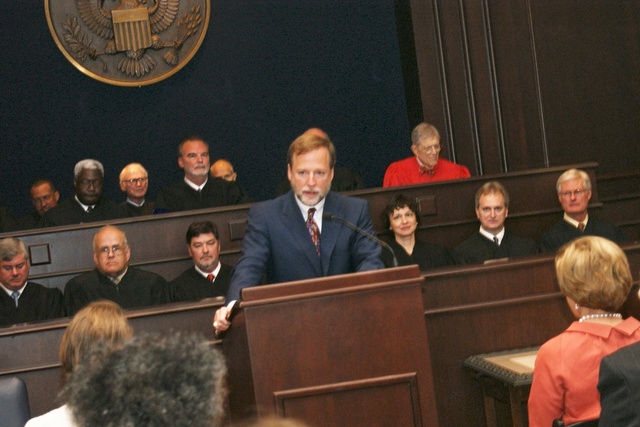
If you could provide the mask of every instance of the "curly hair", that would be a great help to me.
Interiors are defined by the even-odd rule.
[[[388,203],[382,213],[381,218],[384,224],[385,229],[389,229],[391,225],[390,220],[391,216],[393,215],[395,210],[400,209],[407,207],[415,214],[417,226],[420,224],[420,208],[416,199],[408,197],[402,194],[396,194]]]
[[[223,356],[199,334],[178,332],[166,334],[142,334],[126,344],[119,350],[108,354],[102,364],[80,365],[66,388],[67,402],[79,426],[127,427],[208,427],[220,425],[226,396],[226,367]]]

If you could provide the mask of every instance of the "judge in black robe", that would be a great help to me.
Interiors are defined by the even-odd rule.
[[[27,281],[18,300],[18,306],[16,307],[15,302],[3,286],[0,290],[0,325],[4,326],[8,325],[59,318],[64,316],[63,299],[63,293],[57,288],[47,288],[39,284],[33,282]]]

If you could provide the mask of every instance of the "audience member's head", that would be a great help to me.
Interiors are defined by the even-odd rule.
[[[571,169],[564,172],[558,179],[556,183],[556,188],[560,204],[566,214],[577,221],[582,221],[585,217],[587,213],[588,204],[592,194],[591,189],[591,182],[588,174],[581,170],[575,169]]]
[[[93,241],[93,256],[96,267],[103,275],[113,278],[117,277],[126,271],[131,254],[125,233],[116,226],[106,225],[99,230],[94,236]]]
[[[211,165],[210,174],[214,177],[221,178],[227,181],[236,181],[237,177],[237,173],[235,172],[232,164],[228,160],[224,159],[219,159]]]
[[[204,272],[210,273],[218,266],[220,246],[218,229],[216,225],[210,221],[196,222],[191,224],[187,231],[186,236],[189,254],[197,267]]]
[[[131,163],[124,167],[120,174],[119,178],[120,188],[122,192],[126,193],[129,200],[139,205],[144,202],[148,187],[148,174],[145,168],[140,163]]]
[[[67,402],[79,425],[111,427],[131,426],[142,427],[211,427],[220,425],[227,392],[225,382],[226,369],[223,356],[202,337],[194,334],[171,333],[160,335],[141,335],[128,342],[119,350],[110,353],[101,364],[81,364],[71,378],[66,390]]]
[[[396,194],[388,203],[381,215],[383,222],[385,228],[390,229],[396,234],[396,229],[399,225],[396,226],[393,224],[402,222],[402,218],[408,216],[412,218],[413,229],[412,234],[420,222],[420,208],[416,199],[414,198],[408,197],[403,194]]]
[[[91,303],[76,314],[69,324],[62,338],[59,354],[63,374],[67,379],[75,368],[84,362],[95,349],[102,347],[111,350],[121,347],[127,340],[131,339],[133,332],[123,311],[119,305],[112,301],[100,300]]]
[[[433,125],[423,122],[416,126],[411,133],[411,150],[421,163],[428,169],[433,169],[436,165],[438,161],[441,148],[440,139],[440,135],[438,131]]]
[[[617,312],[626,299],[632,284],[632,279],[626,255],[618,245],[604,238],[596,236],[585,236],[572,241],[559,249],[555,259],[556,274],[561,291],[568,298],[569,306],[573,303],[577,304],[581,307],[609,312]]]
[[[486,231],[495,235],[499,233],[504,227],[504,223],[508,215],[509,201],[509,195],[505,187],[497,181],[489,181],[482,186],[476,193],[475,198],[475,208],[477,217],[481,224],[482,228]]]
[[[39,179],[34,181],[30,189],[30,195],[31,201],[36,212],[41,217],[50,209],[56,206],[59,200],[60,195],[50,180],[46,179]]]
[[[74,168],[74,181],[75,195],[81,203],[88,206],[92,206],[99,202],[102,197],[103,191],[104,169],[103,165],[99,161],[92,159],[85,159],[77,163]]]
[[[297,198],[305,205],[314,206],[326,197],[330,190],[333,177],[336,158],[336,152],[333,143],[328,139],[309,133],[304,133],[293,141],[288,150],[288,179]]]
[[[8,237],[0,240],[0,283],[9,290],[14,291],[21,289],[25,284],[29,275],[30,267],[29,256],[24,243],[18,238]]]
[[[209,174],[210,162],[209,146],[202,138],[195,136],[190,136],[181,141],[178,147],[178,165],[184,172],[185,178],[197,185],[200,185],[205,182]]]

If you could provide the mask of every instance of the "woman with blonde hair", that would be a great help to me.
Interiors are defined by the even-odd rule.
[[[132,338],[133,331],[121,307],[112,301],[101,300],[93,302],[78,312],[70,322],[62,338],[59,353],[63,378],[66,383],[77,367],[84,363],[90,363],[89,358],[94,351],[98,349],[112,350],[122,347],[124,343]],[[58,427],[75,426],[70,412],[66,404],[41,416],[31,419],[24,427],[41,427],[54,425]]]
[[[600,404],[597,386],[600,362],[603,357],[623,347],[640,341],[640,322],[632,317],[623,320],[619,310],[627,297],[632,285],[632,279],[626,254],[614,243],[598,236],[587,236],[576,239],[560,248],[555,259],[555,266],[558,283],[569,307],[576,319],[566,330],[541,346],[537,354],[528,406],[529,414],[529,426],[534,427],[550,427],[553,421],[560,418],[567,425],[578,422],[598,419],[600,415]]]

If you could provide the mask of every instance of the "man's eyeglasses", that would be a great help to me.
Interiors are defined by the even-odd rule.
[[[559,195],[564,198],[579,197],[585,194],[588,190],[582,189],[575,189],[577,190],[560,192]]]
[[[126,180],[121,181],[132,185],[138,184],[142,184],[147,181],[148,178],[146,177],[142,177],[144,178],[137,178]]]
[[[116,256],[122,255],[127,247],[128,246],[114,246],[110,247],[106,246],[98,249],[98,254],[103,255],[101,256],[106,256],[111,252]]]
[[[422,145],[418,145],[418,149],[423,152],[426,153],[435,152],[439,152],[441,149],[441,145],[439,144],[435,145],[427,146]]]

